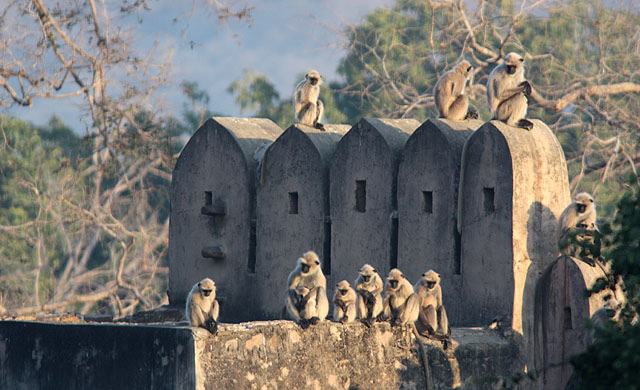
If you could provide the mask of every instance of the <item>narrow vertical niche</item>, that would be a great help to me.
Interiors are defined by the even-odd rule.
[[[398,234],[399,226],[397,214],[392,219],[392,226],[390,246],[390,269],[398,268]]]
[[[356,180],[356,189],[355,193],[356,201],[356,211],[362,213],[366,212],[366,180]]]
[[[323,265],[323,272],[326,276],[331,274],[331,222],[329,218],[325,218],[324,227]]]
[[[213,191],[205,191],[204,194],[204,205],[207,206],[211,206],[213,201],[212,192]]]
[[[489,214],[494,212],[495,210],[495,201],[494,199],[495,195],[494,188],[490,188],[486,187],[484,188],[483,189],[483,194],[484,208],[485,214]]]
[[[568,330],[572,329],[572,324],[571,307],[565,307],[564,310],[564,329]]]
[[[422,209],[423,213],[432,214],[433,212],[433,195],[432,191],[422,191]]]
[[[290,192],[288,193],[289,203],[289,214],[298,214],[298,192]]]
[[[461,235],[458,230],[454,223],[454,229],[453,227],[454,233],[454,275],[461,275]]]
[[[256,274],[256,244],[257,246],[256,239],[256,220],[252,218],[250,226],[250,240],[248,264],[248,270],[250,274]]]

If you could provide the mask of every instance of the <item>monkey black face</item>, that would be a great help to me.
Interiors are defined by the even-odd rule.
[[[371,277],[371,275],[362,275],[364,282],[367,283],[370,281]]]
[[[398,280],[389,280],[389,284],[392,289],[396,289],[398,286]]]
[[[310,266],[306,264],[303,263],[302,266],[302,273],[308,273],[310,269]]]
[[[204,296],[206,297],[210,296],[210,295],[212,291],[212,290],[203,289],[201,290]]]
[[[515,65],[506,65],[507,73],[511,75],[515,73],[517,69],[517,66]]]
[[[320,78],[314,77],[309,77],[309,82],[312,83],[310,84],[315,86],[318,83],[319,79]]]
[[[586,204],[583,204],[580,203],[576,204],[576,209],[578,213],[584,213],[586,210]]]
[[[346,295],[348,291],[347,289],[340,289],[339,291],[341,295]]]
[[[436,284],[436,282],[434,281],[427,281],[427,288],[430,289],[434,288]]]
[[[466,70],[467,73],[471,72],[472,68],[472,66],[469,66]]]

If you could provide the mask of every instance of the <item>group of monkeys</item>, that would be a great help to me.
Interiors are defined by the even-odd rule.
[[[524,59],[521,55],[512,52],[506,55],[500,64],[496,66],[490,74],[487,83],[487,98],[492,117],[508,124],[529,130],[533,129],[533,123],[525,118],[527,112],[528,100],[532,92],[531,84],[524,77]],[[471,65],[467,60],[463,60],[452,69],[443,74],[436,83],[434,89],[435,102],[441,118],[459,121],[472,118],[477,120],[478,112],[469,108],[469,101],[465,93],[465,86],[472,73],[473,69]],[[324,130],[323,124],[319,122],[325,107],[319,97],[322,77],[317,71],[313,70],[306,74],[305,78],[297,85],[294,95],[294,109],[296,119],[303,124]]]
[[[368,327],[375,321],[389,321],[395,326],[414,324],[418,333],[424,336],[445,339],[451,334],[439,284],[440,277],[433,269],[423,274],[414,287],[400,270],[394,268],[389,272],[385,285],[375,268],[366,263],[359,271],[359,277],[354,281],[355,289],[345,279],[337,284],[333,298],[334,307],[333,316],[334,322],[349,323],[359,319]],[[526,119],[528,99],[532,93],[531,86],[524,76],[524,58],[516,53],[510,53],[492,70],[487,82],[487,97],[493,118],[514,126],[530,130],[534,124]],[[326,280],[321,269],[318,255],[310,250],[297,260],[297,265],[288,277],[286,299],[284,312],[304,328],[314,325],[328,316],[329,306],[326,289]],[[562,254],[575,255],[575,249],[572,240],[593,242],[594,232],[597,232],[595,201],[589,193],[579,193],[561,215],[558,224],[557,239]],[[477,112],[469,108],[469,102],[465,92],[465,85],[473,70],[470,62],[463,60],[452,69],[442,75],[434,87],[435,102],[441,117],[457,121],[478,117]],[[216,285],[211,279],[206,278],[193,286],[186,303],[186,316],[192,326],[207,328],[214,335],[217,331],[219,305],[216,299]],[[310,71],[297,87],[294,96],[294,107],[296,119],[301,123],[324,131],[324,126],[319,122],[325,107],[319,98],[322,76],[316,71]]]
[[[358,278],[354,281],[355,290],[345,279],[335,285],[333,320],[342,323],[351,323],[359,319],[369,328],[374,321],[389,321],[392,326],[415,325],[416,331],[423,336],[444,340],[450,336],[450,329],[445,309],[443,305],[439,274],[432,270],[424,273],[419,281],[413,286],[399,269],[392,269],[389,273],[385,284],[375,268],[366,263],[359,271]],[[326,319],[329,313],[329,304],[326,287],[326,279],[322,271],[319,257],[314,251],[308,251],[299,258],[295,267],[288,277],[284,312],[288,318],[297,322],[303,329]],[[192,326],[205,328],[215,335],[217,331],[219,305],[216,299],[216,285],[211,279],[205,278],[193,286],[186,303],[186,316]]]
[[[446,312],[443,304],[440,277],[433,269],[425,272],[417,283],[413,286],[401,271],[395,268],[390,271],[384,284],[376,269],[368,264],[361,267],[353,288],[346,279],[336,284],[333,299],[333,321],[349,324],[359,319],[369,328],[374,321],[389,321],[392,326],[415,325],[415,329],[420,335],[445,341],[451,335]],[[302,257],[298,258],[296,266],[288,278],[284,312],[288,318],[297,322],[304,328],[314,325],[329,315],[329,302],[327,297],[326,282],[318,255],[312,251],[308,251]],[[557,234],[558,244],[562,254],[575,255],[575,246],[570,242],[572,238],[578,241],[593,240],[594,232],[598,231],[596,224],[596,206],[592,195],[583,192],[576,195],[570,205],[564,210],[559,219]],[[213,334],[217,333],[219,305],[216,299],[216,285],[211,279],[206,278],[194,285],[188,296],[186,304],[186,316],[191,326],[202,327],[208,330]],[[590,265],[595,266],[594,258]]]

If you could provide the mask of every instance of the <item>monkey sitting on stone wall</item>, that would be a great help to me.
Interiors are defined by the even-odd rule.
[[[590,244],[594,244],[594,233],[599,231],[596,224],[596,206],[593,197],[589,194],[585,192],[576,195],[573,201],[562,213],[559,219],[557,233],[558,245],[562,254],[573,256],[582,251],[577,251],[581,248],[576,248],[570,241],[573,236],[578,243],[583,242]],[[591,265],[595,266],[595,260],[593,255],[588,249],[580,258]],[[596,258],[600,254],[596,254]]]
[[[215,335],[217,332],[217,323],[219,312],[219,305],[216,299],[216,287],[214,282],[210,278],[205,278],[193,286],[188,296],[186,303],[186,317],[191,326],[205,328]]]
[[[424,336],[438,338],[449,337],[451,333],[446,312],[442,300],[442,293],[440,285],[440,277],[434,270],[430,270],[423,274],[421,279],[414,285],[414,290],[421,300],[419,314],[416,326],[418,333]]]
[[[301,123],[305,125],[314,127],[320,130],[324,130],[324,126],[319,122],[324,110],[324,106],[321,100],[318,99],[320,92],[320,86],[322,83],[322,77],[316,70],[312,70],[305,75],[305,79],[299,83],[294,94],[294,108],[296,119]]]
[[[434,95],[437,108],[441,117],[452,120],[459,121],[467,119],[478,119],[478,113],[474,110],[469,110],[469,101],[465,93],[465,86],[471,74],[473,68],[468,61],[464,60],[452,69],[443,74],[436,83],[434,89]]]
[[[333,317],[335,322],[348,323],[353,322],[356,318],[356,293],[347,280],[343,280],[337,284],[333,299],[334,305]]]
[[[420,306],[420,299],[414,291],[414,288],[401,271],[395,268],[389,272],[385,287],[385,296],[383,306],[382,319],[390,319],[391,326],[401,326],[414,323],[418,318]]]
[[[495,67],[489,76],[487,83],[487,96],[488,102],[493,118],[504,122],[512,126],[517,126],[530,131],[533,127],[533,123],[525,118],[527,111],[528,103],[528,99],[532,92],[530,83],[525,79],[524,72],[524,58],[516,53],[509,53],[504,58],[501,64]]]
[[[329,305],[326,293],[326,279],[322,272],[318,255],[312,251],[308,251],[302,257],[297,260],[297,264],[293,271],[289,275],[287,283],[288,288],[286,302],[286,308],[289,318],[296,321],[304,328],[317,324],[320,320],[324,320],[328,314]]]
[[[367,327],[370,327],[374,321],[382,312],[383,302],[381,294],[383,290],[383,283],[376,269],[366,263],[360,270],[358,278],[354,281],[355,288],[357,295],[357,315]]]

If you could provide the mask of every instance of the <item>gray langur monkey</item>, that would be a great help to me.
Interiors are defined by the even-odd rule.
[[[211,279],[205,278],[193,286],[187,298],[185,315],[191,326],[196,327],[201,327],[206,329],[215,335],[217,332],[217,323],[219,312],[219,305],[216,299],[216,285]]]
[[[529,130],[533,129],[533,123],[525,118],[527,112],[528,100],[532,91],[530,83],[525,79],[524,72],[524,58],[516,53],[509,53],[504,58],[501,64],[497,65],[490,74],[487,83],[487,94],[488,102],[493,118],[504,122],[512,126],[517,126]]]
[[[366,263],[359,271],[359,275],[354,283],[357,296],[357,315],[367,327],[370,327],[374,320],[382,313],[383,303],[382,297],[383,283],[376,269]]]
[[[417,331],[422,335],[427,337],[432,336],[448,337],[451,333],[446,312],[442,300],[442,293],[440,283],[440,276],[434,270],[430,270],[423,274],[421,279],[415,284],[414,289],[416,293],[421,299],[419,314],[416,324]]]
[[[286,302],[286,309],[290,319],[294,320],[300,324],[303,328],[316,324],[327,317],[329,309],[329,305],[326,293],[326,280],[321,268],[318,255],[312,251],[307,251],[302,257],[298,258],[296,266],[289,276],[287,282],[288,288]]]
[[[443,74],[439,79],[435,85],[434,90],[435,103],[441,117],[452,120],[459,121],[471,118],[476,119],[479,117],[477,111],[469,109],[469,100],[465,93],[465,86],[471,74],[473,68],[468,61],[464,60],[452,69]]]
[[[336,285],[336,289],[333,298],[334,305],[333,318],[335,322],[348,323],[353,322],[356,318],[356,293],[347,280],[343,280]]]
[[[413,287],[402,272],[399,269],[395,268],[389,272],[385,286],[385,296],[383,306],[382,318],[390,320],[392,326],[401,326],[414,323],[418,318],[420,306],[420,299],[414,291]]]
[[[324,106],[321,100],[318,99],[320,92],[320,86],[322,83],[322,77],[316,70],[310,70],[305,76],[305,80],[301,81],[297,86],[294,95],[294,108],[296,119],[301,123],[305,125],[311,126],[324,131],[324,126],[319,122],[324,110]]]
[[[562,254],[569,255],[574,251],[569,242],[570,233],[580,229],[584,233],[576,235],[576,240],[592,240],[593,231],[599,231],[596,225],[596,206],[593,197],[585,191],[575,196],[572,203],[563,211],[559,218],[557,234],[558,244]]]

